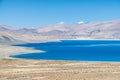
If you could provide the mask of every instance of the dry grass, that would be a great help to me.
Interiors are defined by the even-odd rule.
[[[120,78],[120,63],[108,63],[106,62],[102,63],[98,62],[79,62],[61,61],[55,61],[39,60],[32,60],[14,59],[4,59],[0,60],[0,80],[119,80]]]

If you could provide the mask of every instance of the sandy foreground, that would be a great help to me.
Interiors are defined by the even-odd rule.
[[[111,63],[103,62],[105,63],[95,62],[78,62],[62,61],[58,61],[40,60],[33,60],[15,59],[1,59],[0,62],[0,80],[119,80],[120,78],[120,63]]]
[[[120,62],[81,62],[63,61],[59,61],[41,60],[34,60],[16,59],[10,59],[6,58],[7,56],[22,53],[36,52],[40,52],[41,51],[37,50],[21,47],[18,47],[6,45],[0,45],[0,80],[119,80],[120,78]]]

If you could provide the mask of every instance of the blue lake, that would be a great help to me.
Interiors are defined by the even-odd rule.
[[[115,61],[120,62],[120,41],[118,40],[107,40],[109,41],[105,40],[64,40],[60,42],[56,42],[40,43],[33,43],[23,44],[13,45],[16,46],[21,46],[33,48],[40,50],[46,51],[43,53],[30,53],[29,55],[29,53],[18,55],[11,56],[9,57],[18,58],[33,59],[44,60],[42,59],[47,60],[66,60],[83,61]]]

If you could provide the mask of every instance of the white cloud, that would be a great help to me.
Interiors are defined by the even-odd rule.
[[[83,21],[81,21],[76,23],[81,24],[86,23]]]

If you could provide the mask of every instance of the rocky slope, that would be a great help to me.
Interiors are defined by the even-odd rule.
[[[51,40],[68,39],[120,39],[120,20],[115,20],[117,21],[100,22],[92,23],[73,24],[59,24],[49,25],[41,26],[37,28],[14,28],[10,27],[3,25],[5,26],[0,26],[0,42],[5,42],[3,43],[10,42],[32,42],[47,41]]]

